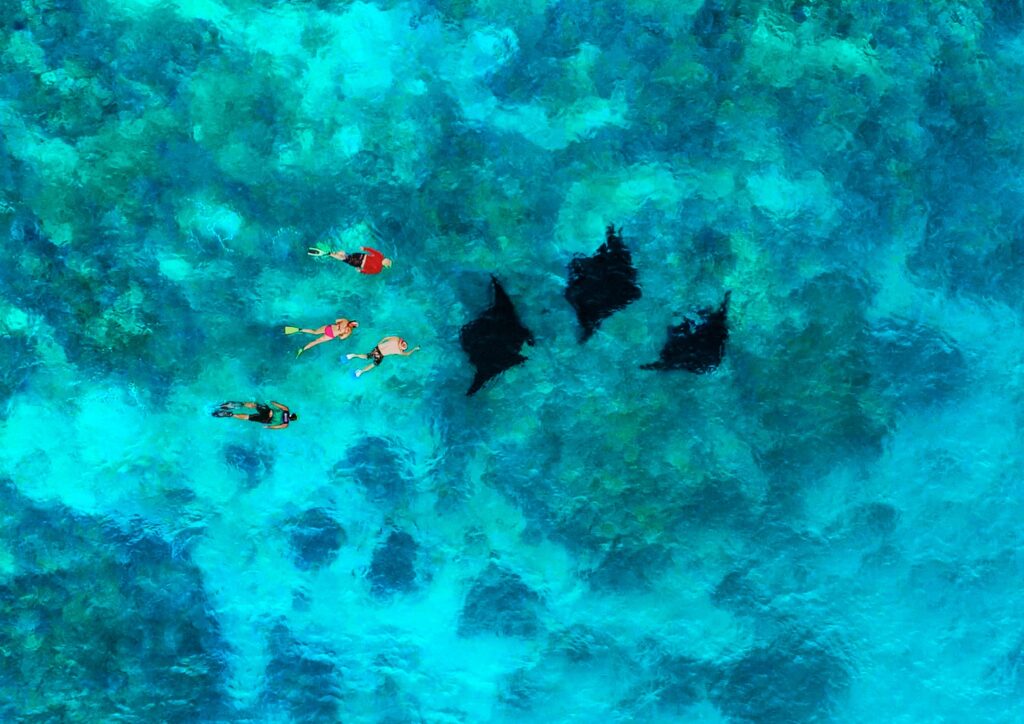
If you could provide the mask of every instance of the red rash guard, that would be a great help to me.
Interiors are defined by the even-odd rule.
[[[360,272],[366,274],[376,274],[382,271],[384,255],[381,252],[369,247],[362,247],[363,251],[367,253],[360,268]]]

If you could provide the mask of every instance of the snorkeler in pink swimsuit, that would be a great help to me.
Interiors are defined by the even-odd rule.
[[[341,318],[332,324],[319,327],[315,329],[299,329],[298,331],[309,334],[319,335],[318,338],[312,341],[297,351],[296,358],[304,352],[317,345],[331,340],[336,338],[340,340],[349,337],[354,329],[359,326],[357,321]]]

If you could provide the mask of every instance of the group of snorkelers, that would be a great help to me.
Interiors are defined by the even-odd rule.
[[[227,401],[223,403],[212,413],[214,417],[227,417],[259,423],[268,429],[284,429],[291,423],[297,421],[298,416],[285,405],[272,401],[270,405],[254,402]],[[391,267],[392,261],[376,249],[363,246],[360,252],[329,251],[319,247],[309,247],[308,252],[309,256],[334,258],[355,268],[361,273],[372,275]],[[356,359],[370,360],[370,364],[353,372],[356,378],[380,365],[384,357],[393,355],[408,356],[420,349],[419,345],[409,350],[407,341],[397,336],[388,336],[381,339],[370,352],[365,354],[351,353],[344,356],[345,361]],[[285,334],[305,333],[318,337],[296,351],[296,358],[315,346],[334,339],[343,340],[348,338],[359,325],[357,321],[339,317],[333,323],[314,328],[284,327]]]

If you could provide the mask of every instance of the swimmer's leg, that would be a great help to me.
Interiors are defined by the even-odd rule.
[[[299,350],[296,355],[297,357],[309,349],[317,345],[330,340],[333,338],[323,335],[315,340],[309,343]]]

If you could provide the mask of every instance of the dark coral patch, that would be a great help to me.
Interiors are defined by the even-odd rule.
[[[526,585],[519,575],[492,562],[474,581],[466,597],[458,628],[459,636],[470,636],[484,634],[495,634],[501,636],[513,636],[532,637],[538,632],[541,626],[539,611],[541,604],[540,596]]]
[[[279,624],[271,631],[269,639],[270,660],[266,668],[264,688],[260,696],[260,706],[263,710],[260,720],[269,715],[271,720],[288,720],[298,722],[329,722],[339,721],[339,706],[343,696],[341,677],[330,651],[322,651],[297,641],[285,625]]]
[[[328,565],[335,559],[340,548],[348,539],[343,527],[323,509],[315,508],[306,511],[288,524],[289,538],[296,566],[304,570],[316,570]]]
[[[10,572],[0,585],[0,617],[10,624],[0,628],[0,721],[112,721],[125,718],[126,712],[147,720],[169,722],[227,720],[230,707],[225,686],[227,648],[206,598],[201,575],[186,555],[136,521],[119,528],[110,522],[76,514],[61,505],[42,507],[23,498],[9,481],[0,481],[0,547],[13,553]]]
[[[338,462],[332,469],[332,478],[337,481],[350,477],[365,490],[368,499],[375,502],[396,504],[405,499],[409,494],[412,484],[412,477],[409,467],[410,453],[393,440],[376,436],[368,436],[361,439],[349,448],[343,460]]]
[[[396,530],[390,534],[386,542],[375,549],[368,574],[372,593],[378,597],[412,591],[416,585],[416,575],[415,564],[418,545],[410,534]]]

